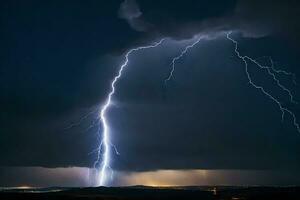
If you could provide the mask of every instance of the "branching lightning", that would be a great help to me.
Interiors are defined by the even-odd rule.
[[[299,133],[300,133],[300,127],[297,121],[296,115],[289,109],[282,104],[278,99],[273,96],[268,92],[267,92],[265,88],[254,83],[252,79],[248,70],[248,64],[247,60],[253,63],[261,69],[263,69],[267,71],[268,75],[270,75],[280,89],[287,93],[289,97],[291,103],[296,104],[299,102],[295,101],[294,97],[291,91],[283,85],[282,85],[280,81],[277,77],[277,75],[282,74],[286,75],[287,76],[292,76],[293,83],[296,84],[295,74],[292,73],[284,70],[279,69],[275,69],[273,60],[270,57],[271,66],[262,65],[256,60],[248,56],[242,56],[238,50],[238,42],[232,38],[230,36],[231,32],[227,33],[227,39],[228,39],[235,44],[235,52],[238,57],[239,58],[244,62],[245,66],[245,71],[247,75],[248,80],[251,85],[257,89],[259,89],[262,93],[268,97],[277,104],[282,114],[281,117],[283,122],[286,113],[290,114],[290,115],[293,119],[293,123]],[[173,76],[175,69],[175,63],[183,57],[188,51],[188,50],[192,48],[200,42],[201,38],[200,36],[195,42],[185,47],[185,49],[177,56],[172,59],[171,65],[172,67],[170,72],[168,76],[165,80],[166,84]]]
[[[110,175],[112,178],[113,172],[110,166],[111,156],[111,152],[114,151],[116,155],[120,155],[115,145],[111,144],[110,136],[111,136],[107,117],[107,113],[112,104],[112,99],[116,90],[115,86],[121,77],[124,70],[128,64],[130,55],[135,52],[146,49],[154,48],[160,45],[165,40],[163,39],[151,45],[138,47],[131,49],[126,53],[124,62],[121,64],[117,73],[111,82],[109,91],[102,107],[92,110],[81,118],[79,122],[71,124],[67,129],[80,125],[85,120],[91,115],[98,113],[97,119],[87,128],[90,129],[97,125],[98,129],[99,144],[97,148],[91,152],[97,154],[94,164],[94,168],[97,171],[98,185],[102,186],[107,185],[108,177],[108,170],[110,171]],[[280,69],[275,68],[272,58],[269,58],[270,66],[260,64],[258,60],[250,57],[241,55],[238,42],[231,37],[231,32],[227,32],[227,39],[234,44],[234,51],[237,57],[244,63],[246,75],[250,85],[260,91],[277,105],[281,113],[281,119],[283,123],[286,114],[291,116],[294,126],[300,134],[300,126],[293,111],[280,102],[281,101],[267,91],[264,86],[259,85],[253,81],[251,74],[249,72],[249,63],[256,65],[259,69],[264,70],[272,79],[278,88],[282,90],[286,94],[289,99],[290,103],[297,104],[292,92],[280,82],[279,75],[282,75],[291,77],[294,84],[296,85],[296,77],[293,73]],[[189,52],[189,50],[197,45],[203,37],[198,36],[192,43],[186,46],[180,53],[180,54],[173,58],[170,64],[171,68],[167,77],[164,81],[165,84],[173,78],[175,70],[175,66],[178,61]]]
[[[101,165],[98,170],[99,170],[99,185],[103,186],[104,185],[106,184],[107,179],[107,175],[106,173],[108,169],[112,170],[111,169],[110,166],[111,148],[115,148],[114,149],[118,155],[119,154],[115,146],[111,144],[110,139],[109,127],[108,122],[106,116],[108,110],[111,105],[111,103],[113,96],[115,92],[115,86],[118,81],[121,77],[123,71],[128,64],[129,60],[129,56],[134,52],[139,51],[145,49],[154,48],[160,45],[164,40],[165,39],[163,39],[158,42],[154,43],[153,45],[145,46],[134,48],[128,51],[125,55],[125,60],[123,64],[121,65],[117,74],[112,81],[110,86],[110,90],[108,94],[105,102],[101,109],[100,113],[99,114],[99,120],[101,121],[102,125],[102,132],[101,137],[101,141],[98,148],[97,149],[97,159],[94,164],[94,168],[98,168],[97,167],[100,162],[100,158],[101,160]],[[112,175],[113,172],[111,170],[111,175]]]
[[[202,38],[200,37],[198,37],[196,41],[189,45],[185,47],[183,51],[177,56],[173,58],[171,64],[170,63],[171,67],[172,65],[171,70],[168,76],[164,81],[165,81],[165,85],[173,76],[173,74],[175,70],[175,65],[176,61],[180,60],[188,51],[191,47],[192,48],[199,43]]]
[[[294,99],[294,98],[291,92],[286,87],[282,85],[278,79],[277,79],[275,74],[277,74],[282,73],[286,75],[290,75],[295,76],[291,73],[283,70],[276,70],[274,67],[273,61],[271,59],[271,67],[266,66],[262,65],[257,61],[248,56],[242,56],[239,51],[238,48],[238,42],[231,37],[230,38],[231,32],[227,32],[227,39],[231,41],[235,46],[235,52],[238,58],[242,60],[244,62],[245,66],[245,70],[249,83],[255,88],[259,90],[265,95],[278,105],[279,108],[282,114],[281,113],[282,122],[284,119],[284,117],[286,113],[290,114],[290,115],[293,119],[293,123],[299,133],[300,133],[300,127],[297,121],[297,119],[294,113],[283,105],[277,98],[273,96],[268,92],[266,90],[264,87],[254,83],[248,70],[248,61],[252,62],[260,68],[262,69],[266,69],[268,73],[273,79],[277,84],[277,86],[287,93],[289,95],[291,104],[292,103],[297,103]],[[295,80],[293,77],[293,81],[295,82]]]
[[[269,57],[271,64],[271,66],[272,70],[278,74],[283,74],[287,76],[291,76],[292,78],[293,83],[296,85],[297,85],[296,79],[296,75],[294,73],[288,72],[284,70],[279,70],[274,68],[274,62],[271,57]]]

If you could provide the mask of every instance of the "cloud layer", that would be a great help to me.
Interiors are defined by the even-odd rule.
[[[235,30],[242,32],[246,37],[259,37],[271,34],[295,34],[299,28],[297,21],[297,13],[299,13],[299,2],[291,0],[287,1],[253,0],[229,0],[221,1],[217,0],[207,1],[197,1],[193,0],[168,2],[166,1],[145,1],[143,0],[135,1],[126,0],[121,4],[119,12],[121,17],[126,19],[133,29],[139,31],[147,31],[150,35],[155,34],[179,38],[183,38],[190,37],[196,34],[215,34],[222,31]]]

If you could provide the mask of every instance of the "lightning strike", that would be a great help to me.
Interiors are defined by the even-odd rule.
[[[196,41],[189,45],[185,47],[183,51],[177,56],[173,58],[171,63],[170,65],[172,66],[168,76],[164,81],[165,81],[165,85],[173,76],[173,74],[175,70],[175,65],[176,61],[180,60],[188,51],[189,49],[194,47],[196,45],[201,41],[202,37],[198,37]]]
[[[115,93],[115,86],[120,78],[121,78],[122,74],[123,71],[128,64],[129,60],[129,56],[134,52],[159,46],[164,40],[165,39],[161,39],[160,41],[153,44],[154,45],[145,46],[134,48],[128,51],[125,55],[125,60],[123,64],[121,65],[117,74],[112,81],[110,86],[110,90],[105,101],[104,105],[103,105],[99,114],[99,119],[102,124],[102,134],[98,134],[101,135],[101,141],[98,148],[97,149],[97,159],[94,164],[94,168],[96,169],[101,160],[101,165],[98,170],[99,170],[99,185],[101,186],[106,185],[107,178],[107,174],[106,173],[108,169],[111,170],[111,177],[113,173],[113,172],[109,165],[110,161],[111,153],[111,148],[114,148],[116,154],[119,154],[115,146],[111,144],[110,139],[109,127],[108,122],[106,116],[108,110],[111,105],[112,98]],[[102,154],[102,159],[101,156],[101,152]]]
[[[252,62],[260,68],[262,69],[266,69],[268,73],[282,90],[288,93],[288,94],[290,98],[290,102],[295,103],[292,93],[285,87],[284,87],[276,77],[275,73],[280,74],[278,73],[282,73],[286,75],[290,75],[294,76],[292,73],[281,70],[276,70],[274,67],[273,61],[271,61],[272,65],[271,67],[261,65],[260,63],[248,56],[242,56],[239,51],[238,48],[238,42],[231,37],[230,36],[232,32],[228,32],[227,35],[227,39],[231,41],[235,46],[234,50],[237,57],[243,61],[245,65],[245,70],[249,83],[250,84],[255,88],[259,90],[265,95],[278,105],[279,108],[282,114],[281,113],[282,122],[283,122],[285,114],[287,113],[291,116],[293,120],[293,124],[296,128],[299,133],[300,133],[300,127],[297,121],[297,119],[294,113],[290,110],[282,105],[282,103],[268,92],[267,92],[263,86],[258,85],[254,83],[248,70],[248,61]]]

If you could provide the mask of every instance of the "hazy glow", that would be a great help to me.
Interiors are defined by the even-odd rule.
[[[112,185],[117,186],[142,185],[164,187],[162,186],[203,185],[299,185],[300,181],[299,177],[300,171],[296,171],[248,170],[156,170],[158,171],[138,172],[133,172],[115,171],[116,175]],[[4,172],[0,180],[0,187],[16,187],[23,186],[23,189],[27,189],[27,187],[49,187],[54,186],[77,187],[85,187],[90,186],[94,183],[89,182],[89,178],[94,177],[95,174],[93,169],[81,167],[59,168],[26,167],[8,167],[0,169]]]
[[[278,171],[250,170],[157,170],[159,171],[127,173],[122,174],[120,182],[121,185],[143,185],[160,187],[169,186],[193,186],[216,185],[279,185],[283,184],[287,185],[298,184],[300,181],[294,176],[296,172]]]
[[[90,171],[93,171],[88,168],[79,167],[57,168],[32,167],[0,167],[2,171],[0,181],[0,187],[17,187],[21,189],[28,189],[37,187],[41,187],[62,186],[71,187],[90,186],[91,184],[89,181],[89,176],[91,176]]]
[[[123,177],[123,181],[128,183],[126,184],[129,185],[136,185],[159,186],[161,187],[166,186],[170,186],[191,185],[199,185],[199,183],[205,184],[204,183],[206,182],[207,176],[209,172],[206,170],[159,170],[157,171],[144,172],[140,172],[125,174]]]
[[[31,189],[33,187],[24,185],[23,186],[15,187],[17,189]]]

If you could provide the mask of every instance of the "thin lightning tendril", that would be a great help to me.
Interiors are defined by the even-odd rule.
[[[272,67],[263,66],[255,60],[247,56],[242,56],[239,51],[238,48],[238,42],[232,38],[230,36],[231,32],[227,32],[227,39],[231,41],[235,46],[235,50],[234,50],[238,58],[242,60],[244,62],[245,66],[245,70],[249,83],[250,84],[255,88],[259,90],[277,104],[282,114],[281,117],[283,122],[285,114],[286,113],[290,114],[293,119],[293,123],[299,133],[300,133],[300,127],[298,123],[297,124],[297,119],[294,113],[290,110],[282,105],[280,101],[278,100],[264,89],[264,87],[260,86],[253,82],[253,81],[248,70],[248,64],[247,60],[257,65],[259,68],[267,70],[269,75],[271,75],[276,82],[279,87],[288,93],[290,97],[290,102],[295,103],[292,96],[291,92],[282,85],[281,85],[279,81],[276,77],[274,73],[274,72],[279,73],[283,73],[287,75],[291,75],[291,73],[281,70],[275,70],[272,63]]]
[[[296,79],[296,75],[294,73],[288,72],[284,70],[279,69],[279,70],[274,68],[274,62],[271,57],[269,57],[270,63],[271,61],[271,66],[272,70],[278,74],[283,74],[287,76],[292,76],[292,80],[295,85],[297,85]]]
[[[107,121],[106,114],[108,110],[111,105],[111,101],[113,96],[115,92],[115,86],[118,81],[121,77],[123,71],[128,64],[129,60],[129,56],[134,52],[139,51],[145,49],[154,48],[160,45],[164,40],[165,39],[163,39],[158,42],[154,43],[153,45],[145,46],[134,48],[128,51],[125,55],[125,60],[123,64],[121,65],[117,74],[111,83],[110,90],[107,97],[104,105],[103,105],[99,114],[99,117],[102,124],[102,136],[100,144],[98,148],[97,149],[97,159],[94,164],[95,169],[100,162],[100,158],[102,160],[101,165],[99,171],[99,185],[103,186],[104,185],[106,184],[106,178],[107,180],[106,173],[108,168],[111,172],[111,177],[113,173],[113,172],[109,164],[110,162],[111,147],[113,147],[117,155],[119,153],[114,145],[112,145],[110,141],[109,126]],[[102,149],[103,153],[101,154]],[[101,157],[102,154],[102,159]]]
[[[80,118],[78,122],[72,123],[68,126],[65,128],[63,129],[66,130],[67,130],[77,126],[80,126],[82,122],[98,111],[98,109],[94,109],[90,111],[82,117]]]
[[[287,92],[290,98],[290,102],[295,104],[299,103],[295,101],[293,96],[290,90],[289,90],[284,86],[280,83],[279,78],[278,80],[275,74],[275,73],[284,72],[285,74],[289,74],[291,73],[281,70],[275,70],[273,65],[274,65],[273,61],[271,59],[271,67],[263,65],[261,65],[257,60],[250,58],[252,57],[247,56],[243,56],[244,58],[249,60],[253,63],[257,65],[258,67],[262,69],[266,69],[268,73],[273,79],[277,84],[277,86],[281,88],[283,91]],[[294,82],[294,79],[293,80]]]
[[[189,45],[185,47],[183,51],[177,56],[173,58],[171,64],[170,64],[172,67],[170,72],[168,76],[164,81],[165,81],[165,84],[172,78],[175,70],[175,65],[176,61],[180,60],[188,51],[191,47],[192,48],[199,43],[202,38],[200,37],[198,37],[196,41]]]

